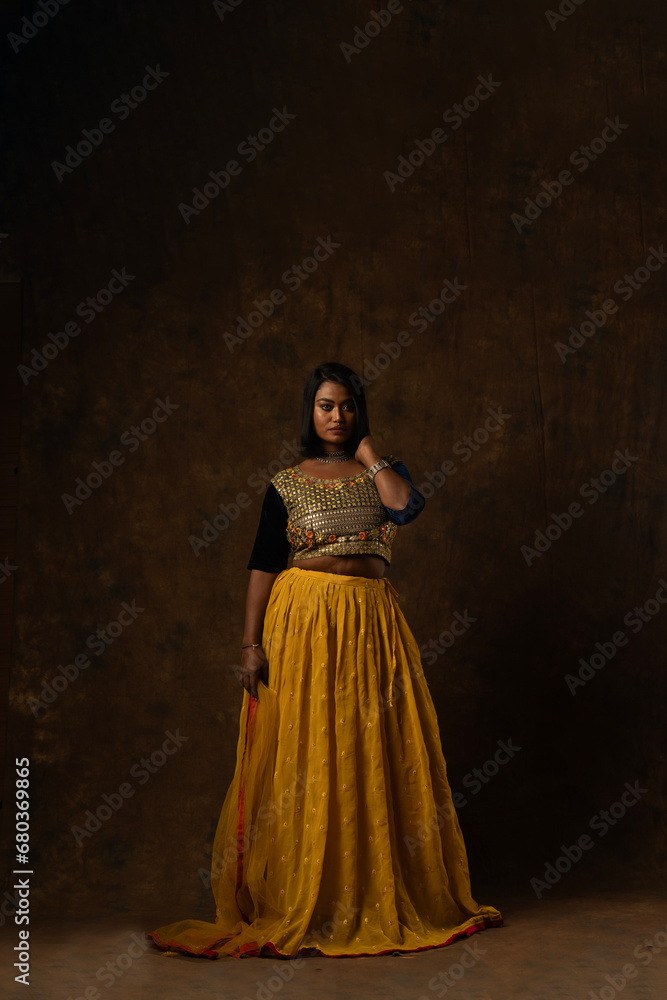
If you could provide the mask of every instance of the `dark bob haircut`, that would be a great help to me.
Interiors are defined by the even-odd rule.
[[[326,362],[317,366],[309,375],[304,388],[301,431],[301,453],[303,458],[312,458],[323,454],[322,443],[315,431],[313,419],[314,402],[318,390],[322,383],[329,381],[338,383],[347,389],[355,406],[356,416],[354,434],[346,444],[356,452],[359,443],[369,432],[369,425],[366,402],[362,381],[353,370],[343,364],[332,362]]]

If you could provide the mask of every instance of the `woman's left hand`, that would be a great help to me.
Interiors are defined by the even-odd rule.
[[[361,441],[355,453],[355,460],[359,462],[368,469],[380,459],[373,437],[369,433]]]

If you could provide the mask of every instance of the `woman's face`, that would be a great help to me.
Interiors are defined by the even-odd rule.
[[[318,437],[328,446],[324,450],[331,451],[341,450],[344,443],[350,440],[354,433],[356,421],[356,414],[353,400],[345,386],[335,382],[327,381],[321,384],[316,393],[314,404],[313,417],[315,431]]]

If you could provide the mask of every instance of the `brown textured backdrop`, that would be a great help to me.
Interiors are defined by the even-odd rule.
[[[82,332],[22,379],[22,419],[14,649],[4,802],[12,802],[14,756],[32,758],[34,903],[41,913],[150,909],[161,922],[213,912],[204,880],[217,816],[234,766],[241,694],[233,672],[242,632],[248,557],[261,504],[261,474],[297,437],[302,380],[317,362],[337,359],[367,373],[371,428],[382,450],[403,458],[418,484],[451,460],[417,523],[399,532],[389,575],[420,645],[436,639],[458,615],[476,619],[450,647],[425,659],[453,789],[467,798],[460,812],[477,899],[491,903],[498,885],[534,897],[530,881],[587,831],[595,845],[562,883],[623,871],[629,880],[654,873],[664,861],[664,606],[652,604],[638,632],[622,619],[655,595],[665,574],[664,268],[642,272],[631,297],[614,285],[641,266],[667,235],[664,210],[665,16],[660,2],[564,4],[559,22],[531,3],[407,2],[359,52],[341,49],[383,4],[179,3],[66,4],[26,41],[5,44],[6,80],[14,97],[7,128],[3,277],[22,280],[22,364],[33,367],[49,336],[77,321]],[[629,641],[574,694],[564,680],[621,629]],[[577,500],[584,513],[528,563],[520,549]],[[618,310],[563,361],[555,348],[610,298]],[[589,822],[637,780],[645,793],[603,836]],[[250,163],[238,144],[269,125],[275,109],[295,116]],[[194,215],[181,208],[233,158],[242,169]],[[245,492],[249,503],[195,555],[191,537]],[[106,117],[115,126],[69,171],[52,166]],[[276,288],[285,298],[244,341],[225,338]],[[611,467],[616,450],[636,458],[590,504],[579,488]],[[573,181],[517,228],[511,217],[569,168]],[[125,118],[111,104],[143,81],[149,67],[167,74]],[[569,154],[600,136],[607,118],[625,127],[580,171]],[[494,757],[501,740],[521,749],[477,790],[466,775]],[[491,91],[456,129],[442,114],[474,92],[480,78],[493,81]],[[115,268],[126,282],[89,324],[76,305],[108,286]],[[311,254],[320,239],[338,244],[299,285],[282,275]],[[129,797],[88,837],[75,830],[123,785]],[[79,504],[62,499],[114,452],[107,477]],[[409,318],[438,297],[447,279],[458,292],[422,331]],[[117,620],[124,603],[137,609],[98,656],[88,637]],[[32,5],[8,4],[2,16],[3,36],[19,30]],[[447,137],[420,163],[413,151],[439,127]],[[65,683],[60,669],[87,653],[91,663]],[[509,415],[484,442],[489,407]],[[159,755],[167,733],[188,737],[172,755]],[[11,813],[2,828],[8,868],[13,862]],[[49,704],[32,703],[57,676],[60,690]],[[159,400],[173,407],[165,420],[150,424]],[[137,763],[157,752],[152,774]],[[469,458],[461,440],[478,432]],[[129,430],[145,421],[142,442]]]

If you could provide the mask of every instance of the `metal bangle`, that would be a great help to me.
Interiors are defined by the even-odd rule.
[[[374,480],[375,476],[381,469],[386,468],[390,468],[390,464],[385,459],[381,459],[372,466],[372,467],[367,470],[367,474],[370,476],[371,480]]]

